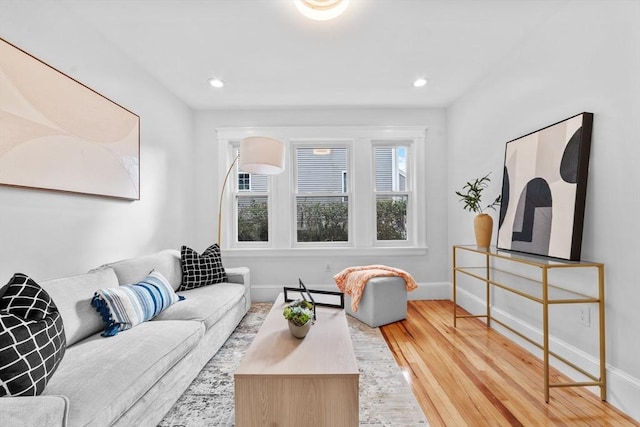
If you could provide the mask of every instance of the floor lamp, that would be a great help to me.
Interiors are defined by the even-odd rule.
[[[275,175],[284,171],[285,148],[283,143],[277,140],[271,138],[259,136],[252,136],[242,140],[240,146],[239,153],[232,162],[227,172],[222,186],[219,203],[218,226],[218,235],[217,242],[220,247],[221,241],[222,207],[224,194],[227,182],[235,163],[239,162],[238,166],[241,171],[253,174],[270,175]]]

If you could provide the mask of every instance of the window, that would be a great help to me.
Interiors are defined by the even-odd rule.
[[[426,240],[424,221],[416,221],[425,215],[426,199],[417,195],[424,193],[425,168],[416,168],[416,164],[425,164],[424,127],[285,127],[281,128],[231,128],[218,130],[220,181],[236,153],[241,139],[251,135],[273,136],[284,143],[286,148],[285,172],[271,176],[250,174],[236,168],[233,177],[234,182],[223,211],[223,229],[227,234],[226,245],[228,249],[257,249],[286,250],[296,248],[345,251],[366,249],[376,254],[379,247],[387,251],[402,247],[410,250],[424,248]]]
[[[408,148],[404,146],[374,146],[375,185],[376,201],[376,241],[401,241],[407,239],[407,211],[410,194],[407,187],[407,156]]]
[[[296,239],[297,243],[308,242],[347,242],[349,238],[348,226],[349,222],[349,208],[346,177],[347,177],[348,151],[344,146],[321,147],[315,146],[295,146],[295,174],[296,190],[295,197],[297,222],[296,231]]]
[[[236,163],[236,190],[234,193],[236,209],[236,218],[237,242],[267,242],[269,239],[269,225],[268,204],[269,182],[268,177],[264,175],[254,175],[240,171]],[[236,148],[234,152],[239,153],[239,149]]]

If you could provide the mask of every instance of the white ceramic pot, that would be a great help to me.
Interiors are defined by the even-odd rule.
[[[310,329],[312,322],[310,319],[305,325],[299,326],[295,325],[293,322],[289,321],[288,322],[290,332],[297,338],[301,339],[304,338]]]

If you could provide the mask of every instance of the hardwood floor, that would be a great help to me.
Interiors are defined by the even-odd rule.
[[[542,361],[495,331],[487,328],[479,319],[459,319],[457,328],[453,329],[452,318],[453,303],[449,301],[409,301],[406,320],[381,327],[381,331],[410,384],[417,399],[432,427],[451,426],[640,426],[629,417],[584,388],[552,388],[548,405],[544,400]],[[564,378],[557,370],[552,369],[552,383]]]

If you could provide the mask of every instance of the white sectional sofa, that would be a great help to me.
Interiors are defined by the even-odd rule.
[[[66,353],[42,394],[35,397],[0,397],[0,426],[155,426],[169,410],[206,363],[220,348],[249,309],[251,303],[249,270],[245,268],[227,269],[228,281],[178,293],[186,298],[174,304],[153,319],[110,337],[100,336],[105,324],[90,303],[95,290],[141,281],[152,270],[158,271],[168,279],[175,291],[181,285],[182,276],[179,250],[167,250],[153,254],[108,264],[84,274],[39,283],[49,294],[57,306],[63,320],[67,343]]]

